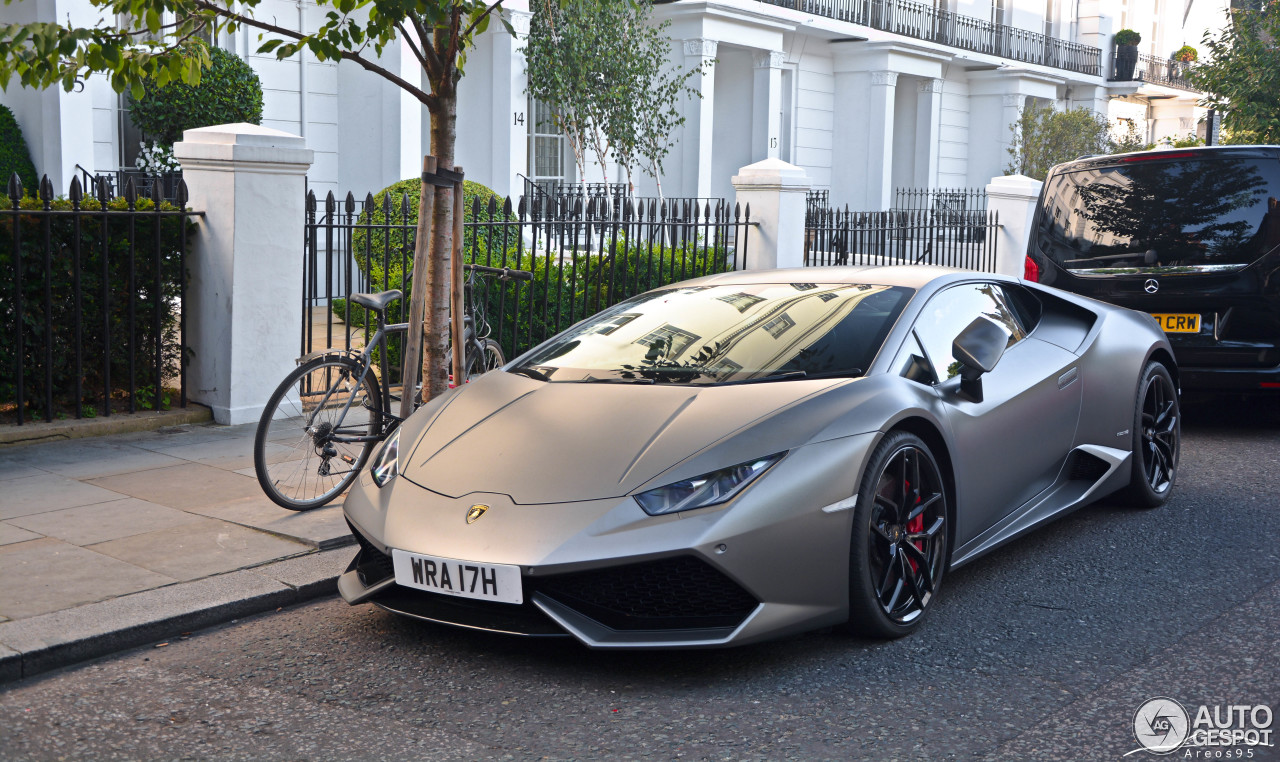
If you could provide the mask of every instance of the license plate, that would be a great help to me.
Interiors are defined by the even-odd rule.
[[[1201,316],[1197,314],[1153,314],[1163,331],[1167,333],[1180,332],[1199,333],[1201,325]]]
[[[391,549],[396,583],[404,586],[452,596],[516,604],[523,603],[520,567],[515,565],[490,564],[417,554],[397,549]]]

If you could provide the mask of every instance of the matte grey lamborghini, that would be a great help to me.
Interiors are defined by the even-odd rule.
[[[601,648],[701,647],[741,644],[836,623],[864,636],[897,637],[916,629],[936,600],[948,571],[1051,519],[1119,490],[1136,506],[1155,507],[1169,499],[1177,471],[1180,432],[1176,366],[1168,343],[1153,317],[1003,276],[923,267],[749,271],[710,276],[644,293],[579,323],[506,365],[423,406],[387,441],[344,504],[360,550],[338,585],[344,599],[435,622],[526,635],[568,635]]]

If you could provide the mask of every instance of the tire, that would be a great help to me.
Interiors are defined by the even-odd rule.
[[[1172,493],[1176,477],[1180,446],[1180,431],[1181,415],[1178,395],[1168,370],[1160,363],[1152,361],[1145,368],[1137,391],[1132,432],[1132,474],[1127,493],[1128,502],[1139,508],[1154,508],[1165,504]]]
[[[850,551],[850,617],[845,628],[854,635],[878,638],[898,638],[917,630],[938,593],[949,561],[948,532],[949,513],[946,490],[939,467],[928,446],[917,436],[901,431],[888,434],[873,452],[858,492]]]
[[[468,358],[468,368],[467,381],[472,380],[477,376],[500,367],[506,363],[502,348],[497,342],[490,339],[484,339],[480,341],[482,351],[478,360],[473,351]]]
[[[325,505],[348,487],[366,463],[375,442],[339,443],[327,439],[354,388],[356,397],[340,423],[348,435],[376,435],[381,432],[383,403],[378,383],[371,371],[353,382],[360,366],[351,357],[327,356],[314,359],[295,369],[273,393],[259,421],[254,444],[254,466],[260,486],[272,501],[288,510],[305,511]],[[318,410],[317,403],[331,387],[336,387]],[[307,430],[306,415],[312,418],[312,428]]]

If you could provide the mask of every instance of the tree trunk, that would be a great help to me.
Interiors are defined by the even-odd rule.
[[[423,403],[448,390],[448,384],[451,265],[453,242],[453,190],[444,187],[436,189],[433,219],[433,238],[426,282],[428,298],[425,325],[425,350],[423,356]],[[454,169],[456,126],[456,90],[449,88],[436,88],[436,107],[430,110],[431,126],[431,152],[437,159],[439,169]],[[455,373],[462,373],[462,369],[455,369]]]

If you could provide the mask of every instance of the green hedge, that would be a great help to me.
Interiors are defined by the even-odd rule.
[[[180,81],[172,81],[161,87],[151,78],[145,81],[145,98],[131,102],[130,118],[148,139],[155,140],[167,147],[180,140],[184,130],[220,124],[243,122],[260,125],[262,116],[263,93],[260,81],[252,67],[234,54],[215,47],[209,47],[200,42],[194,42],[190,45],[206,47],[210,58],[210,66],[203,71],[199,85],[188,85]]]
[[[133,307],[135,404],[142,410],[175,403],[174,390],[162,390],[158,402],[155,387],[155,352],[159,341],[164,379],[176,378],[183,355],[179,345],[180,279],[179,241],[181,217],[147,215],[155,206],[149,198],[137,201],[131,242],[126,201],[118,199],[108,202],[109,215],[106,260],[106,303],[104,297],[102,214],[87,214],[80,217],[79,309],[83,371],[81,378],[86,417],[100,413],[104,397],[110,395],[112,412],[128,410],[130,302]],[[74,416],[76,404],[75,326],[77,316],[74,257],[76,234],[72,215],[51,217],[48,284],[53,332],[53,364],[46,366],[45,321],[45,253],[42,215],[0,213],[0,343],[0,418],[12,423],[17,412],[16,363],[19,351],[23,357],[24,401],[28,419],[44,414],[45,388],[51,388],[57,417]],[[19,328],[14,287],[19,281],[12,241],[16,221],[21,239],[22,324]],[[157,223],[162,243],[157,292],[155,246]],[[100,202],[86,198],[81,207],[88,212],[100,212]],[[135,248],[133,290],[129,289],[130,246]],[[29,198],[22,202],[21,209],[39,209],[39,201]],[[52,207],[63,212],[72,208],[68,201],[56,200]],[[110,384],[106,383],[105,368],[109,356]],[[195,224],[188,222],[187,236],[194,234]],[[47,373],[52,374],[52,387],[46,387]],[[176,210],[164,201],[160,210]],[[159,318],[160,332],[155,331],[155,318]]]
[[[12,174],[17,173],[23,186],[24,195],[38,196],[38,180],[35,168],[21,130],[11,110],[0,103],[0,190],[6,190]],[[6,200],[4,206],[9,207],[10,203]]]

